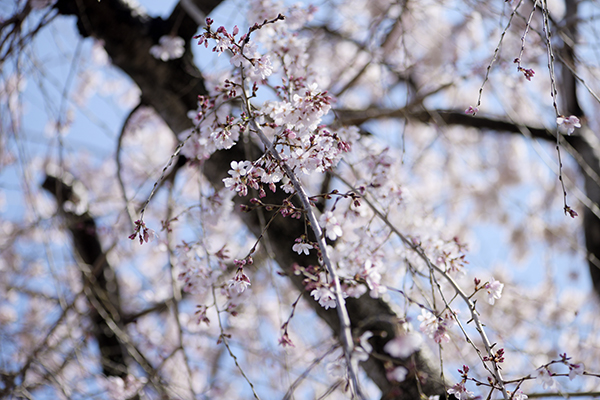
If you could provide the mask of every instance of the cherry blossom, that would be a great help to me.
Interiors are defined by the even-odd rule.
[[[292,250],[300,254],[304,253],[305,255],[309,255],[309,250],[314,248],[311,244],[302,242],[301,239],[297,239],[297,243],[296,243],[292,246]]]
[[[495,301],[501,298],[504,286],[501,282],[497,281],[492,277],[489,282],[485,285],[485,289],[487,290],[488,294],[488,301],[490,305],[494,305]]]
[[[251,284],[249,277],[244,273],[243,269],[240,268],[236,273],[235,277],[231,279],[228,283],[229,288],[236,294],[242,294]]]
[[[227,172],[234,178],[238,178],[236,177],[244,176],[249,172],[252,167],[252,163],[248,161],[239,161],[241,162],[232,161],[230,164],[231,168],[232,169]]]
[[[140,245],[144,243],[152,242],[158,236],[155,231],[147,227],[143,220],[135,220],[135,226],[134,233],[129,236],[129,239],[134,240],[137,236],[139,239]]]
[[[580,363],[576,364],[569,364],[569,379],[571,380],[575,379],[578,376],[582,376],[584,371],[584,365]]]
[[[150,48],[150,52],[154,57],[163,61],[167,61],[173,59],[181,58],[185,51],[185,47],[184,49],[185,42],[183,38],[176,36],[172,36],[167,35],[160,37],[158,45],[155,45]]]
[[[321,306],[326,309],[332,308],[336,308],[336,304],[335,297],[334,293],[328,287],[322,286],[318,288],[311,291],[311,296],[317,301],[318,301]]]
[[[422,343],[422,336],[417,333],[413,332],[407,332],[397,336],[386,344],[384,348],[386,352],[394,357],[403,358],[409,357],[412,354],[419,349]]]
[[[531,80],[535,74],[535,71],[532,69],[526,69],[521,67],[517,68],[523,73],[525,78],[529,81],[531,81]]]
[[[390,304],[399,331],[390,337],[380,330],[364,331],[365,318],[351,326],[354,337],[326,368],[345,380],[343,387],[352,395],[351,370],[360,361],[380,362],[379,379],[395,388],[398,382],[426,384],[432,379],[417,368],[423,337],[432,338],[440,369],[473,361],[473,372],[447,391],[461,400],[476,397],[465,385],[472,380],[482,395],[508,399],[506,386],[533,385],[525,362],[563,347],[578,350],[589,369],[598,365],[589,351],[595,336],[583,337],[573,332],[573,318],[584,313],[577,295],[556,296],[564,287],[527,285],[527,297],[503,287],[522,287],[500,268],[485,273],[503,276],[481,285],[468,268],[466,244],[457,237],[477,239],[470,230],[484,218],[511,234],[511,256],[541,237],[556,251],[577,248],[574,225],[541,221],[554,201],[555,185],[530,158],[522,169],[526,144],[508,139],[490,140],[487,133],[472,138],[478,119],[467,129],[453,125],[479,113],[480,100],[465,110],[452,108],[458,91],[472,97],[472,79],[493,70],[488,58],[462,63],[448,37],[473,46],[486,30],[468,27],[499,16],[482,3],[474,5],[468,19],[456,24],[446,21],[442,3],[408,10],[391,3],[338,2],[335,24],[321,26],[328,10],[312,25],[315,7],[264,0],[250,0],[248,32],[216,26],[209,17],[197,43],[214,51],[211,68],[201,67],[205,93],[186,102],[182,117],[170,128],[185,129],[161,156],[136,135],[135,110],[123,131],[123,163],[117,168],[110,159],[98,169],[70,156],[61,161],[61,169],[76,168],[89,183],[104,230],[122,234],[127,208],[136,209],[154,183],[158,195],[148,204],[148,215],[164,217],[165,239],[150,246],[124,246],[111,239],[110,261],[139,266],[142,284],[125,275],[128,313],[170,303],[174,324],[152,310],[124,332],[134,334],[141,354],[173,355],[160,371],[165,383],[189,381],[190,394],[208,393],[196,375],[205,365],[195,349],[210,350],[217,337],[220,346],[232,337],[236,345],[227,349],[240,371],[229,385],[237,390],[238,374],[253,385],[255,368],[243,371],[254,357],[282,360],[265,342],[278,340],[286,360],[319,359],[329,344],[327,332],[306,329],[306,299],[270,273],[279,269],[282,277],[294,275],[321,308],[345,309],[343,298],[353,298],[348,303]],[[507,75],[510,104],[519,104],[513,116],[501,115],[500,100],[485,118],[532,128],[545,117],[531,110],[520,76]],[[9,243],[14,232],[28,232],[32,221],[63,217],[53,208],[34,205],[35,214],[22,226],[12,221],[0,221],[1,271],[14,264]],[[553,375],[549,368],[558,363],[571,379],[584,374],[583,363],[571,363],[564,359],[551,361],[534,374],[545,389],[556,390],[565,373]],[[187,39],[165,35],[143,56],[166,61],[182,57]],[[1,81],[0,99],[20,113],[24,79]],[[129,376],[112,380],[107,396],[129,398],[144,385]],[[104,78],[83,70],[76,100],[82,108]],[[209,171],[214,152],[235,147],[244,151],[222,171]],[[180,153],[188,160],[175,179],[156,179],[155,172]],[[279,247],[270,231],[280,223],[292,225],[291,217],[304,226]],[[503,204],[503,192],[516,189],[536,212],[519,212]],[[130,238],[147,244],[157,235],[140,216]],[[516,330],[523,335],[509,363],[503,364],[505,343]],[[557,117],[558,129],[571,135],[582,124],[576,116]],[[68,107],[61,116],[49,116],[53,136],[70,124]],[[213,398],[235,398],[219,386],[220,370],[210,388]],[[233,215],[235,197],[252,193],[252,199],[236,198],[253,217]],[[1,306],[0,320],[13,324],[15,305]],[[78,341],[86,334],[73,322],[65,336]],[[281,326],[281,314],[289,312],[282,335],[258,335]],[[77,286],[68,300],[82,293],[80,279],[67,278],[63,285]],[[41,308],[34,307],[24,320],[40,321]],[[279,190],[286,199],[274,205],[269,194]],[[332,382],[313,380],[306,394]],[[476,303],[479,290],[493,307],[482,307]],[[316,221],[323,229],[323,238],[309,233]],[[40,273],[18,278],[35,286]],[[108,177],[117,170],[124,180],[118,186]],[[261,223],[244,228],[240,223],[256,216]],[[536,72],[519,66],[519,71],[530,81]],[[75,305],[78,315],[89,315],[89,306]],[[418,313],[419,331],[413,331],[408,324]],[[511,398],[525,400],[528,396],[517,388]],[[292,257],[295,267],[273,264]],[[180,360],[189,357],[193,368],[181,368]],[[552,344],[539,340],[548,328]],[[26,5],[47,4],[49,0],[23,1]],[[306,217],[312,209],[322,213],[319,219]],[[35,230],[36,239],[56,233]],[[226,253],[247,255],[231,262]],[[510,28],[501,37],[518,39]],[[502,67],[505,57],[500,52],[494,58]],[[259,262],[256,269],[248,267],[254,255]],[[540,78],[526,89],[547,84]],[[32,387],[44,383],[31,374]],[[13,167],[10,154],[0,162]],[[297,329],[293,344],[287,330]],[[351,24],[344,23],[346,16],[357,16]],[[0,284],[8,295],[16,289]],[[565,202],[565,213],[577,215]],[[307,203],[295,201],[306,192]],[[238,358],[233,353],[252,351]],[[179,63],[162,63],[164,69]]]
[[[399,366],[385,373],[388,379],[394,381],[399,382],[403,382],[408,374],[408,370],[404,367],[403,366]]]
[[[574,132],[575,128],[580,128],[581,124],[579,118],[573,115],[567,117],[561,115],[561,116],[557,117],[556,121],[560,129],[567,132],[568,135],[570,135]]]
[[[339,223],[334,215],[332,211],[326,211],[320,216],[319,223],[323,229],[325,229],[326,236],[331,240],[335,240],[343,234],[342,229]]]
[[[520,388],[513,393],[512,399],[517,400],[527,400],[528,396],[525,393],[524,394]]]
[[[288,346],[295,347],[292,341],[289,337],[288,333],[287,332],[283,334],[278,341],[280,345],[281,345],[284,347]]]
[[[454,324],[454,322],[451,312],[444,313],[444,318],[439,318],[427,310],[422,308],[421,313],[417,318],[421,321],[420,328],[421,332],[425,333],[437,343],[439,344],[443,342],[447,344],[450,340],[450,337],[447,332],[450,327]]]
[[[558,384],[547,367],[544,367],[537,369],[535,374],[536,378],[542,385],[545,390],[549,390],[554,391],[558,390]]]
[[[368,360],[369,356],[373,349],[371,344],[367,340],[373,336],[373,334],[370,330],[363,333],[359,339],[359,346],[356,346],[352,355],[352,358],[359,362],[362,362]]]
[[[378,270],[380,266],[379,263],[375,263],[370,260],[366,260],[362,269],[359,276],[365,280],[370,291],[371,297],[376,298],[380,297],[382,294],[387,292],[387,287],[381,284],[382,277]]]
[[[144,386],[147,380],[144,378],[138,378],[132,375],[127,375],[124,379],[120,377],[112,376],[109,377],[103,382],[112,400],[125,400],[134,397]]]
[[[466,400],[470,399],[474,397],[474,393],[466,389],[465,384],[462,382],[456,384],[451,388],[447,389],[448,394],[453,395],[459,399],[460,400]]]

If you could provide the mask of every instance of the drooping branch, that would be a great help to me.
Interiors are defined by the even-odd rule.
[[[200,73],[192,63],[189,52],[181,59],[164,62],[154,59],[149,52],[150,47],[158,42],[158,37],[171,32],[168,24],[161,20],[145,19],[134,15],[122,2],[115,0],[82,0],[75,2],[63,0],[55,4],[61,13],[77,16],[80,31],[84,36],[91,35],[103,41],[107,52],[115,65],[128,74],[141,89],[143,101],[154,108],[175,134],[191,127],[186,111],[197,108],[197,96],[206,93]],[[366,373],[378,386],[386,399],[419,398],[421,394],[447,397],[439,372],[424,350],[415,353],[405,360],[393,360],[398,365],[404,365],[414,373],[413,377],[399,384],[389,380],[386,375],[385,361],[376,355],[385,353],[383,349],[386,343],[398,334],[398,317],[384,300],[372,298],[367,294],[358,299],[347,299],[348,312],[353,330],[378,332],[378,336],[371,339],[374,355],[361,365]],[[304,232],[303,222],[295,220],[278,218],[270,225],[269,234],[276,260],[285,273],[299,290],[304,290],[302,277],[295,275],[292,268],[295,263],[303,265],[317,264],[316,257],[309,258],[301,256],[291,251],[299,232]],[[216,152],[203,166],[204,173],[214,186],[221,187],[232,160],[249,159],[240,145],[229,150]],[[305,293],[306,297],[316,312],[331,328],[338,337],[340,324],[335,310],[325,310]],[[258,236],[263,228],[256,213],[249,213],[242,216],[250,231]],[[197,6],[207,15],[215,3],[196,1]],[[265,201],[276,204],[281,203],[281,193],[271,195]]]

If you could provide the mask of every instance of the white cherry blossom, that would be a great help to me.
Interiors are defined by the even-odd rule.
[[[159,44],[155,45],[150,48],[150,52],[154,57],[163,61],[167,61],[173,59],[181,58],[185,51],[185,47],[184,49],[185,42],[183,38],[176,36],[164,35],[159,40]]]
[[[575,128],[580,128],[581,124],[579,118],[573,115],[567,117],[561,115],[561,116],[557,117],[556,121],[560,129],[567,132],[568,136],[574,132]]]

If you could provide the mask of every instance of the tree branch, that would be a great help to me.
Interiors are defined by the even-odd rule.
[[[115,0],[78,0],[76,7],[72,1],[62,0],[55,5],[62,14],[77,15],[80,32],[84,35],[91,35],[103,41],[107,52],[115,65],[128,74],[141,89],[143,100],[157,111],[175,134],[191,127],[186,111],[197,108],[197,96],[206,93],[200,73],[191,62],[191,55],[186,54],[183,59],[164,62],[154,59],[148,51],[168,29],[161,23],[133,15],[122,2]],[[418,371],[419,383],[413,378],[399,384],[388,380],[383,360],[372,356],[361,365],[367,374],[378,386],[386,399],[405,398],[419,398],[421,393],[446,397],[444,385],[440,381],[440,373],[423,350],[412,355],[409,360],[398,360],[398,364],[411,365],[411,370]],[[368,294],[358,299],[346,299],[347,306],[353,330],[380,332],[379,336],[371,340],[374,353],[384,354],[384,345],[396,336],[398,317],[384,300],[371,298]],[[269,230],[276,261],[299,290],[304,291],[303,278],[293,273],[292,266],[297,263],[305,265],[318,263],[315,257],[309,258],[298,255],[291,250],[299,231],[304,232],[303,222],[297,220],[277,218]],[[222,180],[227,174],[231,161],[247,159],[241,144],[226,151],[218,151],[205,162],[203,170],[208,179],[217,187],[222,187]],[[335,335],[340,336],[338,317],[335,310],[325,310],[305,292],[305,297],[317,313],[332,329]],[[255,212],[241,215],[250,231],[257,235],[261,234],[261,224]],[[281,200],[278,193],[265,200],[274,203]],[[216,3],[210,3],[200,10],[208,14],[210,6]]]

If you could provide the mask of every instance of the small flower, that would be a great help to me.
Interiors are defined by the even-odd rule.
[[[430,337],[434,339],[435,342],[439,344],[443,342],[447,343],[451,340],[447,330],[455,323],[451,312],[448,312],[443,315],[443,318],[439,318],[430,312],[422,308],[421,313],[417,318],[421,322],[420,327],[420,331],[426,334]]]
[[[242,294],[247,288],[247,287],[251,285],[249,277],[244,273],[241,267],[237,272],[235,277],[229,281],[229,288],[234,289],[232,290],[238,294]]]
[[[460,400],[467,400],[475,395],[474,394],[474,393],[466,389],[463,382],[454,385],[452,388],[448,389],[447,393],[453,395]]]
[[[398,382],[403,382],[406,378],[408,371],[405,367],[401,366],[399,366],[385,373],[388,380]]]
[[[580,363],[578,364],[569,364],[569,379],[571,380],[575,379],[576,376],[582,376],[584,371],[584,365]]]
[[[572,134],[574,132],[575,128],[580,128],[581,126],[579,118],[573,115],[566,117],[561,115],[557,117],[557,123],[560,129],[565,130],[566,130],[568,135]]]
[[[416,318],[421,321],[420,328],[421,332],[423,332],[431,336],[437,329],[438,321],[436,316],[432,313],[425,309],[421,309],[421,314]]]
[[[249,171],[252,167],[252,163],[249,161],[239,161],[241,162],[231,161],[230,165],[232,169],[227,172],[234,178],[236,178],[240,176],[245,176]]]
[[[139,236],[140,245],[145,242],[147,243],[153,241],[158,236],[155,231],[151,229],[146,227],[144,220],[135,220],[135,226],[134,233],[129,236],[128,239],[135,240]]]
[[[243,55],[241,51],[237,51],[230,59],[230,64],[236,67],[240,67],[244,64],[245,60]]]
[[[373,337],[373,333],[371,331],[367,331],[363,333],[359,339],[360,348],[361,346],[367,353],[371,353],[373,349],[372,345],[367,341],[372,337]]]
[[[256,74],[261,76],[262,79],[265,79],[272,74],[273,70],[271,63],[270,56],[266,55],[256,60],[255,59],[255,64]]]
[[[127,375],[124,379],[120,377],[112,376],[105,379],[103,383],[108,393],[110,399],[126,399],[131,398],[138,394],[140,390],[142,390],[147,381],[145,378],[138,378],[132,375]]]
[[[465,111],[466,114],[471,115],[476,115],[479,110],[477,107],[475,107],[469,106]]]
[[[488,300],[489,304],[494,305],[495,301],[496,300],[501,298],[502,292],[504,286],[501,282],[497,281],[492,277],[489,283],[486,284],[485,287],[488,293]]]
[[[293,245],[292,250],[300,254],[305,253],[303,254],[309,255],[309,250],[314,248],[311,244],[307,243],[297,242],[297,243]]]
[[[333,292],[329,288],[325,287],[320,287],[311,291],[311,296],[313,296],[316,301],[318,301],[321,306],[326,309],[332,308],[336,307],[335,297]]]
[[[197,305],[198,309],[195,313],[197,323],[200,324],[203,322],[208,326],[210,324],[210,320],[207,316],[208,307],[203,305]]]
[[[326,235],[330,240],[334,240],[343,235],[342,229],[332,211],[327,211],[320,216],[319,222],[320,226],[326,230]]]
[[[558,389],[558,385],[552,376],[551,372],[545,367],[540,367],[536,372],[536,379],[542,383],[544,390],[550,390],[555,391]]]
[[[185,51],[184,46],[185,42],[183,38],[176,36],[172,36],[166,35],[159,38],[159,44],[155,45],[150,48],[150,54],[154,56],[154,57],[163,61],[167,61],[171,59],[176,59],[182,57]]]

